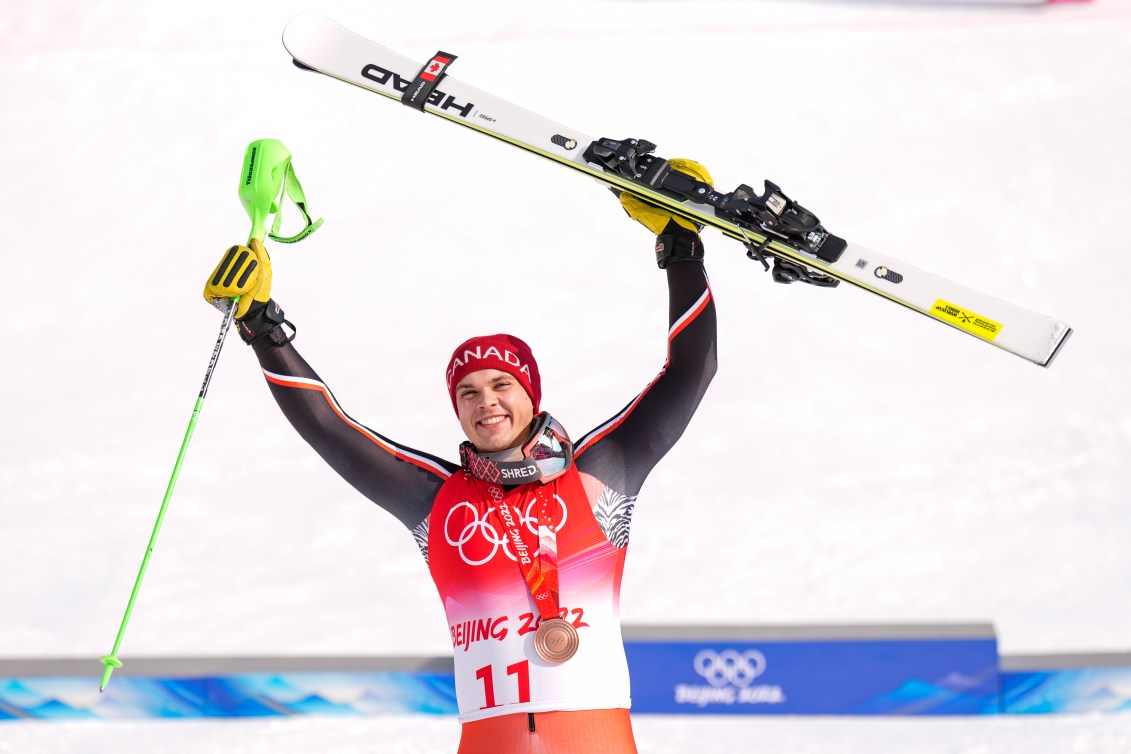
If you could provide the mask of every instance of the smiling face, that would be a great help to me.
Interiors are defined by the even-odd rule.
[[[526,438],[533,416],[533,405],[530,397],[519,382],[509,373],[494,369],[484,369],[469,373],[460,380],[455,389],[456,408],[461,426],[466,436],[479,452],[492,452],[518,446]]]

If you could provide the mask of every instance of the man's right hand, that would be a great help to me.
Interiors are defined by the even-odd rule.
[[[655,248],[657,266],[665,270],[672,262],[703,262],[703,245],[698,233],[703,226],[675,214],[669,209],[651,204],[634,196],[627,191],[620,194],[620,202],[629,216],[649,229],[657,236]],[[676,157],[669,162],[672,169],[708,184],[714,182],[704,166],[694,161]]]
[[[203,293],[205,300],[218,308],[224,309],[224,302],[236,296],[240,297],[234,317],[238,320],[246,316],[253,304],[257,302],[265,304],[269,301],[272,274],[270,259],[260,240],[253,238],[248,246],[233,246],[226,251],[222,259],[206,282]]]
[[[674,231],[668,225],[674,221],[678,226],[694,233],[702,228],[691,221],[673,214],[670,210],[650,204],[627,192],[620,192],[620,203],[630,217],[639,222],[658,236]],[[712,184],[713,180],[705,167],[699,163],[685,158],[673,158],[669,162],[672,169],[705,183]]]

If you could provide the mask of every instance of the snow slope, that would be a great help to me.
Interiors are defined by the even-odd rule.
[[[720,374],[679,447],[652,475],[638,504],[622,606],[625,623],[797,623],[994,621],[1005,653],[1130,650],[1128,456],[1131,434],[1123,284],[1130,272],[1123,231],[1131,123],[1131,1],[1117,0],[1044,9],[819,2],[581,2],[561,6],[498,0],[433,3],[425,21],[408,7],[325,1],[319,12],[422,61],[439,47],[461,55],[451,75],[595,135],[648,137],[663,155],[700,159],[724,188],[771,178],[843,236],[1072,324],[1077,333],[1047,371],[860,292],[776,286],[727,239],[705,237],[720,320]],[[248,232],[234,190],[245,144],[268,135],[286,142],[323,229],[298,247],[274,247],[275,295],[300,330],[296,344],[355,418],[403,443],[453,458],[460,438],[440,376],[451,348],[470,334],[509,330],[533,343],[543,371],[546,406],[578,435],[620,409],[656,372],[664,359],[665,293],[648,238],[600,187],[504,146],[291,66],[278,38],[288,17],[311,6],[293,2],[88,4],[16,0],[0,21],[0,90],[5,101],[0,176],[6,291],[0,475],[0,645],[5,656],[91,656],[109,650],[215,338],[220,316],[200,300],[201,284],[223,250]],[[449,648],[441,609],[411,536],[327,470],[277,413],[250,352],[234,337],[225,350],[121,654],[442,654]]]

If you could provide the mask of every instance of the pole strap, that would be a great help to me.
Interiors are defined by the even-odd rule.
[[[268,238],[281,243],[295,243],[309,236],[323,224],[323,218],[313,222],[306,207],[307,201],[301,185],[294,170],[293,164],[288,161],[280,194],[275,203],[276,212]],[[287,237],[279,236],[278,232],[281,226],[283,201],[284,196],[290,199],[298,209],[304,220],[305,226],[297,234]]]

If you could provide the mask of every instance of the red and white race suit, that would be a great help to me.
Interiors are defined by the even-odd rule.
[[[425,558],[444,605],[452,641],[461,723],[515,713],[629,708],[629,677],[620,633],[619,593],[633,509],[644,479],[683,433],[715,372],[716,330],[714,305],[702,263],[674,262],[666,269],[669,291],[668,357],[661,371],[630,403],[575,444],[573,468],[548,485],[553,500],[551,526],[555,531],[559,578],[559,615],[577,627],[580,645],[575,657],[554,666],[541,660],[532,645],[540,616],[494,509],[497,496],[517,504],[534,547],[540,546],[530,506],[536,482],[505,489],[474,479],[457,464],[395,443],[348,416],[324,383],[290,343],[277,344],[268,337],[253,346],[276,401],[298,432],[337,472],[365,496],[398,518],[413,534]]]

